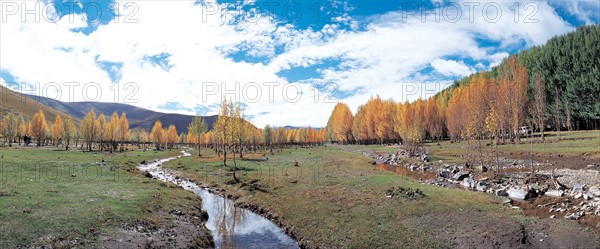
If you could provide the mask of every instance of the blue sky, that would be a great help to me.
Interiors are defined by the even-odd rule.
[[[0,77],[3,83],[11,87],[25,84],[24,92],[57,98],[64,101],[88,100],[126,103],[158,111],[206,115],[215,114],[221,97],[231,98],[246,103],[246,113],[256,125],[324,126],[335,102],[347,102],[354,110],[372,95],[403,101],[429,96],[447,86],[453,81],[474,72],[489,69],[510,54],[545,42],[552,37],[569,32],[582,25],[598,24],[600,20],[600,2],[596,0],[562,1],[448,1],[442,0],[420,1],[342,1],[270,1],[134,1],[85,0],[81,1],[19,1],[3,4],[0,26]],[[96,99],[94,92],[101,93]]]

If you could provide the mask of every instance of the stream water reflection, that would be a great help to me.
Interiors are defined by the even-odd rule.
[[[140,170],[149,172],[155,178],[164,181],[174,183],[200,196],[202,200],[202,209],[208,213],[209,217],[206,226],[212,233],[217,248],[299,248],[296,242],[287,235],[276,225],[267,219],[248,210],[243,208],[235,207],[233,201],[218,195],[212,194],[208,191],[185,179],[176,177],[175,172],[159,167],[163,163],[180,157],[174,157],[156,161],[148,164],[143,164],[139,166]],[[182,152],[185,157],[190,155],[186,152]]]

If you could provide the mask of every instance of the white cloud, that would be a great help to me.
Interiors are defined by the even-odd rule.
[[[490,63],[489,68],[499,65],[505,58],[509,57],[510,54],[506,52],[501,52],[497,53],[490,55],[488,61],[489,59]]]
[[[594,24],[594,20],[600,20],[600,2],[596,0],[550,0],[549,3],[556,6],[559,6],[566,9],[569,13],[573,15],[581,21],[588,25]]]
[[[304,95],[295,103],[286,100],[282,91],[286,81],[277,75],[281,70],[318,64],[328,59],[340,61],[342,67],[321,68],[322,79],[314,79],[312,83],[337,83],[341,92],[361,91],[343,100],[354,109],[371,95],[379,94],[384,98],[393,98],[397,100],[412,100],[430,93],[431,85],[436,92],[449,82],[417,73],[430,65],[445,76],[463,76],[474,70],[462,62],[443,60],[450,56],[488,62],[493,65],[508,55],[503,49],[516,46],[541,44],[551,37],[573,29],[547,3],[539,2],[538,23],[515,23],[507,2],[502,5],[505,15],[498,23],[490,23],[477,16],[472,24],[465,15],[456,23],[434,21],[434,11],[424,13],[427,22],[422,22],[419,15],[410,16],[405,23],[399,10],[367,18],[368,23],[363,31],[358,29],[357,21],[346,15],[340,16],[338,24],[329,24],[319,30],[302,29],[267,18],[261,18],[255,22],[233,22],[229,15],[225,21],[217,14],[207,14],[207,9],[190,1],[136,1],[139,10],[135,15],[136,23],[123,22],[127,12],[120,11],[119,22],[114,21],[102,26],[89,35],[71,32],[73,28],[86,27],[80,15],[65,16],[57,23],[28,21],[22,24],[18,15],[0,24],[2,31],[0,53],[1,67],[23,82],[39,82],[43,86],[53,82],[79,82],[81,87],[94,81],[102,90],[101,101],[120,102],[135,89],[124,87],[127,82],[134,82],[139,91],[133,98],[140,101],[133,105],[163,111],[167,102],[177,103],[184,108],[178,112],[187,113],[200,106],[213,106],[219,102],[222,92],[203,98],[207,82],[222,83],[229,89],[233,89],[239,81],[238,91],[255,83],[262,85],[260,101],[249,104],[247,114],[256,116],[253,120],[258,127],[268,123],[277,125],[324,126],[335,103],[324,103],[323,99],[329,92],[324,90],[319,93],[319,101],[314,101],[314,90],[308,82],[299,85]],[[235,62],[226,54],[247,49],[248,54],[273,58],[268,64]],[[109,75],[97,65],[96,60],[122,63],[120,84],[113,86]],[[170,55],[168,63],[173,67],[167,71],[144,58],[164,53]],[[271,102],[265,82],[276,82],[280,83]],[[500,48],[481,46],[479,40],[491,40],[501,43]],[[75,100],[86,100],[81,88],[74,94]],[[348,31],[338,28],[344,23],[354,27]],[[65,92],[60,100],[73,100]],[[278,46],[283,47],[284,53],[275,53]],[[413,93],[414,86],[421,92]]]
[[[462,62],[458,62],[453,60],[449,60],[435,59],[432,63],[431,61],[431,66],[440,73],[446,76],[466,76],[473,73],[474,71],[469,67]]]

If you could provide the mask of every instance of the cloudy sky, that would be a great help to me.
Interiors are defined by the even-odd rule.
[[[247,116],[258,126],[266,125],[323,126],[337,101],[348,103],[353,110],[373,95],[404,101],[432,95],[449,85],[454,80],[474,72],[489,69],[511,53],[544,43],[552,37],[574,30],[577,26],[600,23],[600,2],[596,0],[498,1],[405,1],[395,0],[323,1],[319,0],[297,1],[281,0],[257,1],[114,1],[108,0],[76,1],[18,1],[0,0],[0,81],[4,85],[22,92],[68,101],[94,101],[126,103],[158,111],[205,115],[217,114],[218,102],[224,97],[245,103]]]

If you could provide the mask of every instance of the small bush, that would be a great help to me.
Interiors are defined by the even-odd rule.
[[[392,188],[386,190],[385,195],[386,193],[386,197],[391,198],[399,198],[409,200],[417,200],[426,197],[426,195],[419,189],[412,190],[411,188],[396,187],[392,187]]]

